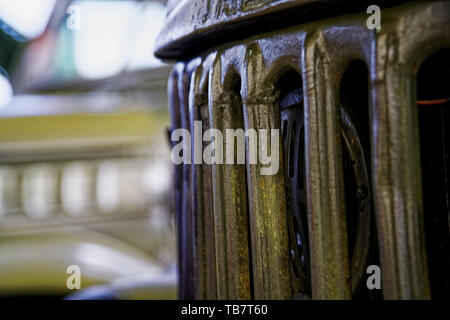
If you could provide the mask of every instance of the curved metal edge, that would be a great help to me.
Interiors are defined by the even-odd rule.
[[[192,56],[221,43],[243,39],[251,36],[327,17],[362,10],[369,5],[372,1],[336,0],[236,0],[232,1],[218,0],[200,0],[194,1],[186,0],[181,2],[169,12],[162,30],[157,38],[155,46],[155,56],[164,59],[178,59]],[[376,4],[385,7],[407,2],[407,0],[379,0]]]

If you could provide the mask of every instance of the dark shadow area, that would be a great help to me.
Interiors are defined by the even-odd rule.
[[[420,142],[420,149],[422,176],[422,190],[426,244],[428,267],[432,299],[449,299],[450,246],[449,236],[450,188],[450,103],[448,99],[450,95],[450,49],[441,49],[426,59],[420,67],[417,77],[418,110]]]
[[[301,76],[295,70],[291,70],[284,73],[277,82],[276,87],[280,92],[279,100],[283,150],[284,158],[284,167],[286,198],[286,207],[288,215],[288,234],[293,278],[292,287],[294,298],[304,298],[304,295],[311,296],[311,282],[308,226],[306,204],[307,203],[305,183],[305,153],[303,89]]]
[[[344,179],[348,244],[353,299],[382,299],[381,290],[368,290],[366,284],[367,275],[366,268],[370,265],[380,265],[374,212],[371,193],[370,144],[370,120],[368,76],[368,70],[366,65],[363,61],[355,60],[345,71],[341,81],[341,129]]]

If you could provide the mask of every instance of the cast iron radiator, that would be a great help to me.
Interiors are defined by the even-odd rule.
[[[165,27],[157,42],[156,56],[177,61],[170,76],[168,90],[172,123],[169,132],[180,127],[194,132],[194,121],[202,120],[203,129],[280,129],[281,168],[276,175],[260,175],[261,164],[181,164],[175,166],[175,181],[180,277],[179,297],[186,299],[419,299],[449,298],[450,121],[450,3],[445,1],[381,1],[381,30],[367,28],[367,4],[363,1],[316,1],[312,0],[270,1],[260,0],[210,1],[182,1],[169,12]],[[380,266],[382,278],[381,290],[369,290],[366,285],[367,269],[371,264]],[[199,147],[192,139],[192,149]]]

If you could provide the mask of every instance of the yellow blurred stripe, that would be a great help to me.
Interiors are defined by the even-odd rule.
[[[86,113],[63,115],[40,116],[9,118],[0,118],[0,143],[5,142],[12,142],[69,139],[89,138],[141,136],[144,138],[154,134],[162,134],[165,128],[169,123],[169,118],[167,112],[154,112],[132,111],[131,112],[115,113],[104,113],[100,114]]]

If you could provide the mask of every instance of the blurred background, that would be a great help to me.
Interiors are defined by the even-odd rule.
[[[0,0],[0,297],[22,297],[61,298],[66,297],[140,299],[176,299],[176,254],[172,197],[172,169],[166,128],[169,123],[166,88],[170,67],[153,57],[153,45],[166,14],[166,1],[57,0]],[[81,274],[81,291],[67,288],[67,268],[72,265],[79,266]]]

